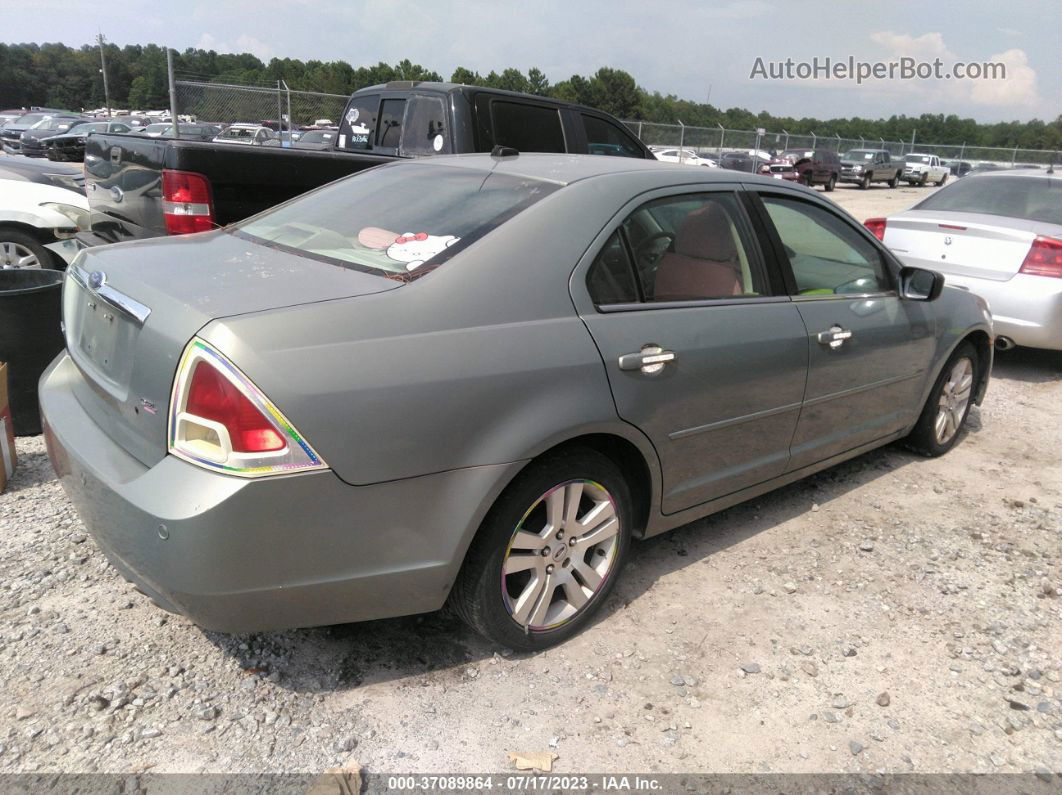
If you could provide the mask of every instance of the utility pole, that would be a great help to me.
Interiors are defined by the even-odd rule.
[[[97,42],[100,50],[101,68],[100,70],[102,74],[105,97],[105,105],[108,120],[112,117],[111,110],[111,106],[104,51],[105,38],[100,31],[97,37]]]
[[[172,48],[166,47],[167,59],[167,67],[171,120],[173,127],[173,138],[180,138],[179,127],[179,122],[174,73],[173,60],[173,52]]]

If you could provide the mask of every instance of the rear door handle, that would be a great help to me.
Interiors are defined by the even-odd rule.
[[[844,329],[838,325],[834,325],[827,331],[819,332],[817,336],[818,342],[828,346],[833,349],[839,348],[847,340],[853,336],[853,331]]]
[[[620,369],[629,371],[638,370],[645,374],[654,374],[660,372],[668,362],[676,360],[676,355],[673,351],[665,350],[657,344],[645,344],[640,352],[621,355],[618,360]]]

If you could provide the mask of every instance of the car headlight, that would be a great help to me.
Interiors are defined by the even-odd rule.
[[[89,213],[86,209],[72,205],[50,202],[46,202],[39,205],[63,216],[70,220],[75,228],[73,232],[86,230],[90,227],[89,220]],[[65,230],[56,230],[57,237],[65,233],[67,237],[73,235]]]

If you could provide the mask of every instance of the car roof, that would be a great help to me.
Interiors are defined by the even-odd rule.
[[[667,181],[678,175],[688,176],[691,170],[684,165],[655,160],[612,156],[578,154],[524,153],[509,157],[495,157],[486,153],[440,156],[402,161],[411,165],[445,165],[507,174],[565,185],[586,179],[615,174],[638,172],[658,173]],[[758,181],[762,179],[727,170],[697,169],[704,172],[698,176],[704,182]]]

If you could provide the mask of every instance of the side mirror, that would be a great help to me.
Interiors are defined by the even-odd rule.
[[[935,301],[941,294],[945,281],[944,275],[938,272],[925,269],[910,267],[902,267],[900,274],[900,294],[902,298],[915,301]]]

